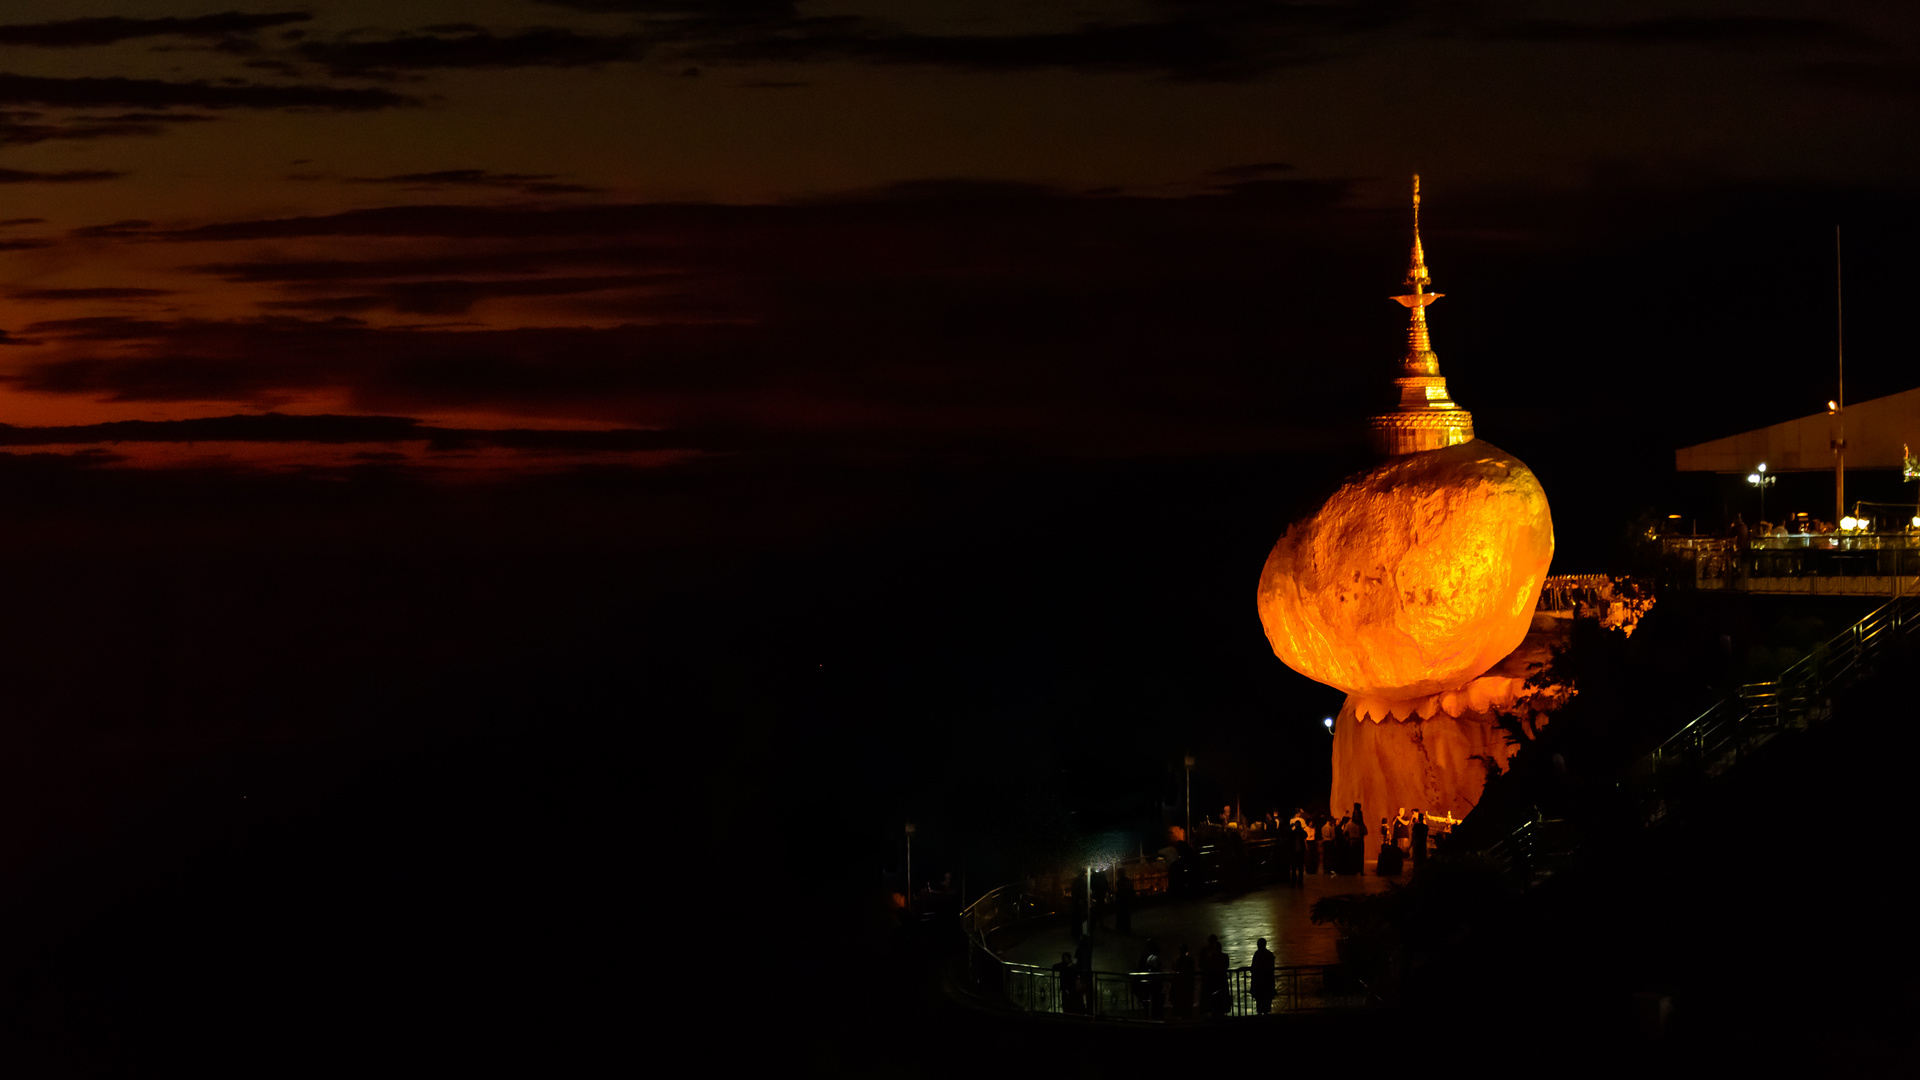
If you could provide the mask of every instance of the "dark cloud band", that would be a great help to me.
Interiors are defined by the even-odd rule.
[[[49,47],[62,48],[106,45],[128,40],[157,37],[221,38],[310,21],[314,17],[308,12],[292,12],[250,14],[227,12],[202,16],[148,18],[98,17],[25,24],[0,24],[0,45]]]
[[[0,184],[51,183],[69,183],[102,181],[116,179],[126,176],[124,172],[101,170],[72,170],[53,172],[41,172],[7,169],[0,169]]]
[[[282,86],[246,83],[239,85],[116,77],[84,77],[62,78],[0,73],[0,105],[26,105],[75,108],[120,107],[159,109],[178,107],[207,108],[308,109],[351,112],[362,112],[417,104],[413,99],[384,89],[296,85]]]

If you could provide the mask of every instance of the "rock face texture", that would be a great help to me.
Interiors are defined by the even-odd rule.
[[[1459,690],[1510,654],[1525,638],[1555,548],[1550,511],[1542,486],[1523,462],[1477,438],[1459,445],[1394,457],[1346,481],[1316,512],[1292,525],[1274,546],[1260,578],[1257,609],[1276,656],[1302,674],[1358,697],[1399,703]],[[1351,803],[1335,792],[1334,807]]]
[[[1336,720],[1332,754],[1331,807],[1346,809],[1359,801],[1373,815],[1367,826],[1377,828],[1379,816],[1392,816],[1400,806],[1463,819],[1479,799],[1487,776],[1485,763],[1475,758],[1488,756],[1503,768],[1514,751],[1490,714],[1467,712],[1455,718],[1442,712],[1424,720],[1418,717],[1403,721],[1370,722],[1358,716],[1350,697]],[[1371,857],[1378,842],[1377,835],[1367,851]]]
[[[1571,639],[1571,615],[1535,612],[1522,644],[1482,676],[1471,681],[1465,691],[1429,696],[1403,717],[1369,717],[1365,699],[1350,695],[1338,716],[1333,736],[1331,806],[1346,808],[1356,801],[1391,812],[1401,806],[1462,819],[1477,804],[1487,776],[1486,758],[1503,767],[1519,747],[1509,742],[1493,711],[1506,708],[1538,725],[1568,696],[1569,688],[1529,683]]]

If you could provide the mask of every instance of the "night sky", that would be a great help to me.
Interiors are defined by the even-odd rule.
[[[1409,174],[1421,172],[1435,350],[1481,435],[1533,465],[1554,505],[1561,573],[1613,570],[1636,516],[1757,514],[1731,482],[1672,474],[1673,448],[1820,410],[1835,391],[1834,227],[1845,245],[1848,400],[1909,389],[1910,253],[1920,241],[1920,18],[1892,3],[1279,2],[1182,0],[789,4],[776,0],[343,0],[323,5],[14,0],[0,19],[0,538],[13,581],[0,612],[0,1036],[26,1047],[99,1045],[108,1062],[192,1053],[204,1014],[237,1007],[254,1026],[369,1009],[398,1030],[516,1018],[582,1025],[610,1000],[580,989],[664,937],[629,916],[647,902],[730,899],[764,919],[763,897],[823,894],[868,903],[905,819],[918,819],[925,866],[985,876],[1160,814],[1182,753],[1197,754],[1196,798],[1289,806],[1325,795],[1325,730],[1339,699],[1273,660],[1253,612],[1259,566],[1291,515],[1365,459],[1358,419],[1382,407],[1403,340]],[[1772,497],[1831,507],[1819,477],[1788,478]],[[747,945],[718,915],[692,919],[730,956]],[[270,985],[305,1004],[278,1012],[235,988]],[[1891,476],[1862,476],[1859,497],[1910,493]],[[331,992],[374,972],[367,998]]]

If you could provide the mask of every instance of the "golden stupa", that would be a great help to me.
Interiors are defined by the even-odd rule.
[[[1501,743],[1486,712],[1525,692],[1523,671],[1494,670],[1526,640],[1555,546],[1545,491],[1524,463],[1475,436],[1471,414],[1451,400],[1431,344],[1425,309],[1435,301],[1418,231],[1419,181],[1415,176],[1410,293],[1393,298],[1409,309],[1408,348],[1396,379],[1397,407],[1368,421],[1372,440],[1385,461],[1346,480],[1320,508],[1289,526],[1266,561],[1257,592],[1260,617],[1275,654],[1296,671],[1349,694],[1335,737],[1333,807],[1338,813],[1352,802],[1462,814],[1476,801],[1484,771],[1472,758]]]

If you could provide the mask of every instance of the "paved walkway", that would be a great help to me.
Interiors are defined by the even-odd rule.
[[[1338,931],[1332,924],[1314,925],[1309,917],[1312,903],[1323,896],[1384,891],[1393,880],[1369,873],[1361,876],[1309,874],[1304,889],[1275,884],[1238,892],[1223,890],[1192,899],[1151,905],[1134,912],[1131,934],[1095,930],[1094,939],[1094,970],[1124,973],[1132,969],[1147,938],[1157,938],[1165,966],[1169,967],[1184,942],[1197,957],[1209,934],[1217,934],[1233,968],[1250,963],[1257,939],[1265,937],[1279,965],[1336,964]],[[1075,946],[1066,927],[1055,926],[1029,934],[1003,947],[1001,956],[1008,961],[1050,967]]]

